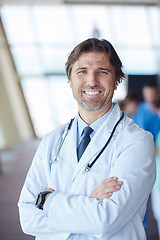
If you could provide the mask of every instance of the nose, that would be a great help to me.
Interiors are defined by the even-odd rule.
[[[90,72],[88,75],[86,80],[87,84],[93,87],[96,85],[97,85],[98,80],[97,76],[95,72]]]

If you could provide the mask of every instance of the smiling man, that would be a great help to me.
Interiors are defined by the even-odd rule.
[[[122,113],[118,105],[112,102],[113,94],[117,87],[117,84],[123,80],[124,76],[122,69],[122,64],[112,45],[108,41],[91,38],[81,43],[75,47],[69,56],[66,65],[66,70],[72,92],[78,106],[78,115],[68,123],[61,126],[45,136],[42,141],[35,155],[22,190],[18,205],[20,214],[20,219],[23,231],[28,234],[35,236],[37,240],[47,239],[60,240],[70,239],[85,240],[94,240],[98,239],[105,240],[145,240],[146,237],[142,222],[145,214],[146,204],[154,183],[155,177],[154,144],[152,135],[138,127],[133,121]]]
[[[81,117],[83,118],[83,114],[85,114],[84,121],[88,115],[88,110],[92,118],[92,122],[87,123],[90,124],[106,113],[110,109],[112,105],[112,99],[114,91],[116,88],[116,81],[114,69],[109,60],[107,55],[102,52],[91,52],[89,53],[82,53],[78,60],[77,60],[73,66],[70,78],[70,86],[72,89],[74,98],[75,98],[78,104],[79,112]]]

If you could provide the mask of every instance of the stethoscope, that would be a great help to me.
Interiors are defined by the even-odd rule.
[[[120,122],[123,118],[124,117],[124,113],[122,111],[122,115],[113,128],[112,132],[111,133],[109,138],[106,143],[98,154],[92,162],[87,164],[85,168],[85,172],[91,171],[90,170],[98,159],[103,152],[106,148],[111,140],[112,137],[116,129],[116,128]],[[59,160],[60,158],[60,152],[66,138],[74,120],[74,118],[70,120],[69,124],[66,129],[62,135],[62,139],[59,146],[56,156],[54,160],[55,162]]]

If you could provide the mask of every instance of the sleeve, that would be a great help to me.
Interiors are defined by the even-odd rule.
[[[20,198],[18,203],[20,219],[21,226],[24,233],[38,237],[41,239],[52,239],[54,235],[56,240],[56,233],[49,229],[48,225],[47,216],[46,216],[44,211],[40,209],[38,209],[35,205],[35,199],[38,193],[42,191],[48,187],[47,184],[46,178],[44,172],[44,146],[46,143],[43,138],[41,142],[33,159],[32,164],[29,170],[23,187],[20,196]]]
[[[157,137],[155,143],[156,147],[158,150],[159,152],[160,150],[160,131],[157,135]]]
[[[82,195],[72,195],[68,193],[58,193],[52,201],[49,208],[48,220],[49,228],[53,230],[69,232],[77,234],[91,235],[100,239],[107,239],[128,223],[137,213],[138,213],[142,219],[144,214],[147,200],[153,186],[155,179],[155,171],[154,146],[153,139],[149,133],[146,138],[137,139],[132,143],[128,144],[118,156],[112,168],[111,176],[117,176],[123,183],[120,191],[114,193],[111,198],[101,201]]]
[[[46,216],[48,216],[49,207],[51,203],[51,202],[55,196],[56,196],[58,192],[55,192],[55,191],[51,194],[50,195],[45,202],[43,208],[44,211]]]

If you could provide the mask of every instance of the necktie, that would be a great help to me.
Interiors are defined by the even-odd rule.
[[[91,127],[88,126],[84,128],[84,136],[79,145],[77,149],[77,153],[78,161],[79,161],[86,148],[89,143],[91,139],[90,140],[90,135],[93,130]]]

